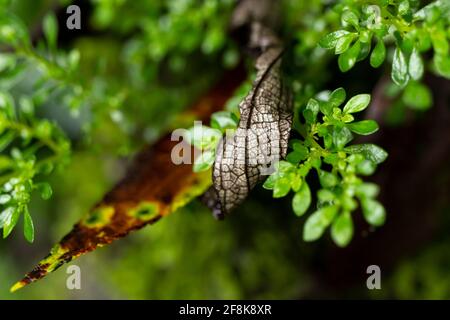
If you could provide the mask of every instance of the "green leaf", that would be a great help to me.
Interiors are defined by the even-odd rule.
[[[211,127],[219,130],[232,129],[236,128],[238,124],[238,120],[235,114],[229,111],[220,111],[212,114],[211,119]]]
[[[207,149],[211,149],[215,148],[222,137],[222,134],[220,130],[202,125],[195,125],[187,130],[186,139],[190,144],[201,150]]]
[[[33,243],[34,239],[34,225],[30,214],[27,208],[25,208],[24,211],[24,235],[27,241],[31,243]]]
[[[333,139],[332,134],[328,134],[327,132],[327,134],[323,136],[324,144],[325,148],[328,149],[332,148],[333,143]],[[318,168],[320,168],[319,166]]]
[[[357,185],[355,189],[355,193],[361,198],[374,198],[378,196],[379,192],[379,186],[373,183],[366,182],[359,185]]]
[[[200,172],[205,171],[212,167],[213,163],[214,163],[215,157],[214,151],[210,150],[207,150],[203,152],[194,160],[193,169],[194,172]]]
[[[401,1],[398,7],[398,13],[403,16],[404,15],[408,13],[409,11],[410,6],[409,5],[409,0],[404,0],[402,1]]]
[[[340,54],[348,50],[349,47],[354,38],[354,34],[352,34],[351,33],[343,36],[338,39],[335,46],[335,54]]]
[[[356,62],[361,61],[367,58],[370,52],[371,48],[371,43],[369,42],[363,42],[360,37],[361,46],[360,53],[359,52]]]
[[[303,142],[301,140],[297,139],[289,139],[288,146],[289,148],[294,149],[299,146],[303,145]]]
[[[345,123],[349,123],[353,121],[354,119],[353,115],[349,114],[345,114],[341,117],[341,121]]]
[[[411,53],[413,49],[415,44],[415,40],[413,36],[412,37],[410,33],[402,34],[398,31],[394,31],[394,36],[397,40],[397,44],[398,46],[405,55],[405,57],[407,60],[407,55]]]
[[[12,198],[9,194],[3,194],[1,195],[0,196],[0,205],[3,205],[9,202]]]
[[[367,43],[371,42],[372,36],[373,35],[372,31],[365,29],[367,30],[361,30],[359,36],[360,41],[363,43]]]
[[[338,177],[331,173],[327,172],[323,170],[320,170],[319,173],[319,180],[322,187],[326,188],[330,188],[336,186],[339,181],[338,182]]]
[[[416,50],[415,46],[411,54],[409,62],[409,67],[408,67],[411,78],[415,80],[419,80],[422,76],[424,71],[424,68],[422,60],[420,55],[417,49]]]
[[[357,15],[353,12],[349,10],[345,10],[342,14],[341,19],[343,25],[351,25],[356,29],[358,30],[359,28],[359,19]]]
[[[424,29],[420,29],[418,30],[417,31],[417,36],[416,41],[417,39],[416,45],[419,52],[423,52],[428,51],[431,47],[431,38],[428,32]]]
[[[445,55],[435,54],[433,58],[434,65],[436,69],[437,73],[447,78],[448,79],[450,79],[450,57],[449,55]]]
[[[325,156],[324,155],[323,161],[328,164],[330,164],[334,166],[337,165],[338,161],[340,161],[340,158],[339,158],[337,153],[332,153]]]
[[[402,101],[408,106],[414,109],[419,110],[425,110],[429,109],[432,105],[433,101],[432,100],[432,95],[428,87],[420,83],[414,82],[410,82],[406,87],[403,93],[402,97]]]
[[[286,160],[291,163],[294,164],[298,164],[302,159],[301,155],[298,153],[294,151],[291,152],[286,155]]]
[[[300,190],[302,183],[302,176],[297,172],[293,172],[289,174],[289,178],[291,187],[294,192],[298,192]]]
[[[303,181],[301,185],[300,189],[294,196],[292,201],[292,205],[294,213],[298,216],[302,216],[307,210],[309,207],[311,203],[311,194],[310,189],[306,181]]]
[[[306,177],[311,169],[311,166],[307,165],[302,165],[298,167],[298,174],[302,177]]]
[[[375,172],[376,168],[376,164],[370,160],[364,160],[356,166],[356,172],[359,174],[368,176],[373,174]]]
[[[448,55],[449,45],[449,44],[445,31],[442,29],[435,28],[430,34],[433,47],[436,54],[441,55]]]
[[[304,146],[300,140],[296,140],[294,139],[289,142],[290,147],[293,148],[293,151],[289,153],[286,157],[286,160],[291,163],[296,164],[297,164],[301,161],[306,159],[307,158],[309,153],[308,148]]]
[[[360,154],[352,154],[347,157],[348,164],[356,165],[361,162],[365,160],[364,156]]]
[[[332,202],[336,199],[336,195],[331,191],[327,189],[321,189],[317,191],[317,196],[320,203],[328,203]]]
[[[384,43],[382,39],[378,39],[378,41],[370,57],[370,63],[372,67],[377,68],[382,65],[385,59],[386,55],[386,49]]]
[[[291,163],[283,160],[276,163],[275,166],[276,169],[279,174],[283,175],[287,173],[296,167]]]
[[[369,94],[360,94],[351,98],[346,104],[343,109],[344,114],[345,113],[354,113],[359,112],[365,109],[369,105],[370,101],[371,98]]]
[[[319,104],[319,108],[321,112],[325,115],[331,115],[333,107],[333,105],[328,101],[320,101]]]
[[[378,131],[379,128],[377,122],[373,120],[363,120],[361,121],[348,124],[347,123],[347,127],[353,132],[362,135],[368,135]]]
[[[320,156],[316,156],[318,155],[315,156],[310,158],[310,162],[312,167],[317,169],[319,170],[321,168],[322,162],[320,158]]]
[[[333,91],[330,95],[329,101],[332,105],[333,107],[337,107],[341,105],[345,100],[346,96],[346,94],[345,90],[341,87]]]
[[[386,217],[386,213],[384,208],[381,203],[375,200],[368,198],[363,198],[361,201],[362,211],[363,209],[363,215],[366,221],[370,224],[374,226],[380,226],[384,224]]]
[[[49,183],[45,182],[41,182],[43,183],[37,183],[35,186],[40,194],[41,198],[45,200],[47,200],[51,198],[53,192],[51,187]]]
[[[345,30],[339,30],[328,34],[321,38],[320,42],[319,40],[319,45],[324,48],[327,49],[332,49],[335,47],[338,40],[340,38],[345,35],[349,34],[349,32]]]
[[[309,216],[304,225],[303,232],[303,240],[308,242],[316,240],[321,237],[325,230],[327,226],[329,226],[333,220],[337,212],[337,206],[328,206],[320,209],[315,212]]]
[[[3,210],[0,214],[0,229],[3,228],[4,225],[6,221],[10,219],[10,215],[11,216],[14,209],[14,207],[7,207],[7,208]]]
[[[272,190],[274,187],[274,186],[276,179],[278,179],[279,176],[277,172],[274,172],[276,173],[271,174],[266,180],[263,185],[263,188],[268,190]]]
[[[331,229],[331,235],[334,242],[340,247],[344,247],[348,245],[353,236],[353,223],[351,215],[348,211],[344,211],[334,220]]]
[[[377,37],[381,39],[389,33],[389,26],[385,24],[379,24],[372,29],[373,31],[377,36]]]
[[[291,151],[286,157],[286,160],[291,163],[293,164],[297,164],[301,161],[307,158],[307,155],[300,152],[295,151]]]
[[[46,175],[50,174],[53,170],[54,168],[54,164],[49,162],[44,162],[37,165],[36,168],[37,173],[43,174]]]
[[[429,5],[426,11],[426,20],[429,25],[431,25],[437,22],[437,21],[441,15],[441,11],[437,4],[440,2],[436,1]],[[434,4],[435,6],[432,5]]]
[[[393,62],[392,67],[391,77],[394,83],[402,87],[406,85],[409,79],[408,73],[408,69],[407,65],[406,60],[403,53],[399,47],[396,47],[394,54]]]
[[[3,238],[6,238],[12,231],[17,223],[18,220],[20,215],[20,210],[17,209],[19,208],[11,207],[7,207],[2,213],[2,218],[1,218],[3,225]]]
[[[309,153],[308,148],[304,146],[302,142],[298,140],[297,139],[297,143],[293,143],[292,147],[294,150],[296,152],[300,154],[302,158],[302,160],[306,159]]]
[[[358,205],[356,201],[352,198],[354,197],[347,194],[345,194],[340,197],[340,204],[343,209],[348,211],[350,212],[354,211],[357,207]]]
[[[348,153],[355,154],[361,154],[368,160],[372,161],[377,164],[379,164],[385,161],[388,155],[386,151],[380,147],[374,144],[359,144],[357,145],[352,145],[345,148],[344,151],[347,151]]]
[[[361,44],[359,40],[354,43],[352,47],[340,55],[338,59],[338,63],[339,67],[342,72],[345,72],[351,69],[355,64],[357,60],[361,50]]]
[[[48,46],[51,50],[55,50],[56,48],[58,32],[58,23],[56,18],[54,14],[50,13],[45,16],[43,22],[43,30]]]
[[[337,127],[335,126],[332,134],[333,142],[334,146],[338,149],[336,150],[341,150],[346,144],[352,140],[353,136],[348,128],[344,126],[345,127]]]
[[[304,110],[303,111],[303,115],[307,123],[310,124],[314,123],[316,120],[317,115],[319,111],[319,102],[316,100],[312,98],[310,98]]]
[[[276,198],[280,198],[285,196],[289,193],[291,186],[291,184],[288,178],[282,177],[278,178],[280,179],[275,180],[273,190],[273,197]]]

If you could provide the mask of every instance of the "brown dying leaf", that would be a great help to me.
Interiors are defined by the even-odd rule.
[[[133,230],[137,230],[149,224],[153,224],[166,215],[183,206],[196,197],[204,193],[211,184],[211,178],[208,171],[201,173],[193,173],[191,164],[176,165],[171,162],[171,151],[178,141],[171,141],[171,135],[169,134],[160,139],[156,144],[147,148],[138,154],[123,180],[118,183],[83,219],[76,224],[70,233],[66,235],[36,267],[12,287],[10,291],[15,291],[30,283],[40,279],[64,264],[84,254],[94,250],[126,235]],[[234,70],[228,71],[214,88],[213,88],[188,110],[184,115],[187,119],[197,119],[207,122],[212,113],[222,109],[226,101],[245,78],[244,68],[240,65]]]

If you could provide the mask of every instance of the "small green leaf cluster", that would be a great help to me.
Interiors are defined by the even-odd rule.
[[[230,133],[236,129],[238,122],[238,118],[235,113],[228,111],[218,111],[220,112],[213,113],[211,117],[210,127],[202,125],[192,127],[187,131],[186,138],[188,142],[199,150],[200,154],[194,159],[193,170],[195,172],[205,171],[211,168],[215,160],[216,150],[220,140],[225,133]]]
[[[0,228],[3,228],[3,237],[6,238],[13,230],[22,214],[24,218],[24,236],[31,243],[34,239],[34,226],[28,207],[33,190],[37,190],[43,199],[49,199],[52,194],[52,190],[48,182],[38,181],[39,176],[46,175],[53,171],[54,167],[63,165],[69,157],[70,145],[65,136],[55,124],[45,119],[37,119],[34,114],[34,105],[32,100],[27,97],[22,97],[17,108],[11,95],[5,92],[0,92],[0,219]]]
[[[188,142],[201,152],[199,156],[194,159],[193,170],[195,172],[205,171],[211,168],[215,160],[216,150],[220,140],[224,134],[232,134],[237,127],[239,120],[239,110],[238,106],[251,89],[251,81],[246,81],[236,90],[231,98],[227,102],[225,106],[225,110],[216,112],[211,115],[210,126],[202,125],[192,127],[188,129],[185,138]]]
[[[369,135],[379,130],[376,122],[372,120],[355,121],[354,114],[365,110],[370,102],[370,94],[359,94],[350,99],[341,107],[346,98],[346,92],[342,87],[330,92],[321,92],[315,98],[311,98],[301,110],[301,117],[298,117],[294,126],[303,139],[291,139],[289,143],[290,151],[285,160],[278,163],[275,172],[269,176],[264,184],[264,188],[272,190],[274,198],[284,197],[292,190],[295,194],[292,200],[293,211],[298,216],[303,216],[308,210],[312,203],[312,194],[306,179],[311,172],[316,172],[321,187],[317,192],[317,205],[313,213],[307,218],[303,231],[303,239],[308,242],[320,238],[327,228],[331,225],[331,236],[336,244],[343,247],[349,243],[353,234],[353,224],[351,214],[360,203],[365,220],[371,225],[378,226],[383,225],[385,218],[385,209],[375,198],[378,193],[378,187],[372,183],[364,182],[361,177],[373,174],[377,166],[387,158],[387,152],[375,144],[359,144],[349,145],[355,135]]]
[[[398,87],[405,88],[403,99],[407,105],[415,109],[425,109],[431,106],[429,88],[419,83],[428,64],[423,57],[425,53],[433,49],[433,62],[430,66],[430,70],[446,78],[450,78],[449,32],[450,20],[450,4],[446,1],[435,1],[420,9],[418,0],[391,1],[379,0],[369,3],[362,1],[340,1],[333,9],[341,15],[341,29],[326,34],[319,42],[320,46],[326,49],[333,50],[338,57],[338,64],[341,71],[346,72],[353,68],[356,63],[369,57],[371,66],[375,68],[380,67],[389,55],[387,47],[390,43],[394,43],[391,68],[391,79]],[[418,97],[419,102],[413,98]]]

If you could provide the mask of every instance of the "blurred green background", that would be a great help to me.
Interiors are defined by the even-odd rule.
[[[391,152],[401,149],[405,141],[394,137],[409,137],[411,132],[420,132],[422,122],[437,115],[432,111],[405,125],[387,126],[385,136],[378,137],[380,145],[389,149],[391,164],[379,167],[380,175],[373,178],[381,184],[388,215],[386,226],[375,231],[361,221],[356,224],[355,238],[347,249],[338,249],[327,236],[315,243],[305,243],[300,239],[304,219],[297,219],[290,208],[290,199],[273,200],[269,191],[257,188],[241,208],[223,221],[217,222],[205,207],[196,201],[155,224],[72,262],[81,267],[81,290],[67,290],[66,285],[66,265],[43,280],[13,294],[9,294],[9,287],[46,254],[51,246],[70,230],[73,224],[121,178],[131,156],[145,144],[155,141],[175,119],[177,114],[200,96],[225,69],[234,67],[239,59],[237,45],[227,36],[227,25],[234,1],[146,0],[142,1],[104,0],[81,1],[82,30],[65,30],[66,8],[70,1],[17,0],[10,4],[14,13],[24,21],[37,47],[42,39],[42,20],[53,11],[59,22],[58,50],[65,52],[75,49],[80,53],[79,80],[86,87],[92,88],[94,99],[78,111],[65,107],[63,96],[51,94],[39,110],[39,116],[54,119],[72,140],[73,153],[69,164],[49,178],[55,194],[49,202],[33,197],[30,209],[35,223],[36,238],[33,244],[25,242],[19,226],[8,239],[0,240],[0,299],[243,299],[368,298],[425,299],[450,299],[450,204],[448,200],[450,181],[449,162],[426,176],[427,185],[410,185],[398,182],[416,172],[414,166],[402,168],[403,161],[415,162],[401,152]],[[283,1],[282,34],[292,39],[292,74],[301,74],[298,79],[316,89],[344,86],[352,93],[372,90],[382,71],[370,69],[363,63],[343,77],[328,56],[313,45],[324,31],[320,26],[336,18],[324,14],[326,4],[320,1],[292,1]],[[32,65],[10,90],[13,96],[33,93],[32,83],[36,73]],[[368,290],[366,269],[369,264],[380,265],[382,273],[382,290]],[[416,140],[417,150],[419,155],[426,154],[427,141]],[[420,201],[429,206],[415,208],[414,201]],[[423,188],[432,190],[425,194]]]

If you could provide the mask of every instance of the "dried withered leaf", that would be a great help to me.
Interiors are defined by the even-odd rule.
[[[292,95],[284,84],[280,69],[282,53],[283,51],[277,40],[270,31],[258,24],[254,24],[250,46],[258,47],[262,52],[256,60],[257,75],[251,90],[244,100],[239,104],[240,114],[240,119],[237,130],[231,135],[225,135],[219,144],[213,169],[213,187],[204,195],[204,202],[210,207],[217,218],[221,218],[243,202],[252,188],[262,179],[271,172],[272,165],[286,155],[292,119]]]
[[[86,216],[74,226],[73,230],[62,239],[59,244],[55,245],[48,256],[38,263],[38,265],[21,280],[12,287],[10,291],[15,291],[30,283],[40,279],[64,264],[99,247],[106,245],[117,239],[125,236],[130,232],[156,222],[164,216],[183,206],[196,197],[202,194],[211,184],[210,172],[194,173],[191,165],[175,165],[171,160],[171,149],[179,142],[171,141],[171,134],[161,138],[156,144],[143,150],[136,158],[123,180],[116,185]],[[188,120],[196,119],[207,121],[212,113],[221,109],[237,87],[244,81],[244,72],[241,65],[234,70],[228,71],[215,87],[190,108],[184,115]]]

